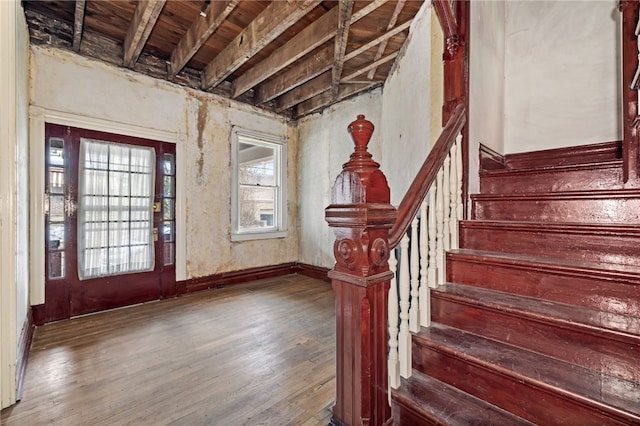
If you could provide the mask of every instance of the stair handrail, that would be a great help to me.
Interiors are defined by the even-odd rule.
[[[451,116],[407,191],[397,209],[397,218],[389,232],[389,248],[395,248],[407,231],[411,222],[416,215],[419,209],[452,147],[456,140],[457,135],[460,133],[466,122],[466,112],[463,104],[459,104],[454,110]]]

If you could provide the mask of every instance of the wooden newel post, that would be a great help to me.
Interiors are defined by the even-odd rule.
[[[390,421],[391,417],[387,394],[387,311],[387,299],[391,274],[387,261],[389,256],[388,233],[396,218],[396,210],[390,203],[390,191],[386,178],[366,148],[375,127],[360,114],[355,122],[351,123],[348,129],[355,143],[355,150],[337,178],[332,189],[332,204],[325,209],[325,219],[335,231],[334,253],[336,261],[333,269],[329,272],[336,298],[337,351],[336,402],[333,410],[332,425],[381,425]]]

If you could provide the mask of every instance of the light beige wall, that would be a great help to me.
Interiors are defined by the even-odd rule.
[[[22,8],[18,0],[0,1],[0,150],[2,154],[0,158],[0,244],[2,251],[0,258],[0,408],[6,407],[16,402],[16,368],[19,339],[27,322],[28,308],[28,242],[29,238],[28,217],[28,176],[27,172],[28,152],[28,141],[27,137],[28,119],[27,107],[28,101],[27,71],[28,53],[28,34]]]
[[[505,101],[505,47],[506,5],[504,1],[473,1],[470,6],[471,19],[469,55],[470,79],[469,132],[469,194],[479,193],[478,162],[478,151],[480,142],[500,153],[504,153]]]
[[[618,0],[592,0],[588,1],[510,1],[506,3],[507,16],[506,41],[506,94],[505,153],[513,153],[617,140],[621,139],[619,87],[619,47],[620,15],[617,9]]]
[[[282,117],[233,101],[196,91],[78,56],[69,52],[47,47],[33,46],[31,63],[32,105],[47,109],[96,118],[175,134],[178,140],[177,152],[179,188],[184,188],[180,201],[185,206],[179,221],[183,223],[183,230],[177,245],[183,245],[185,276],[179,278],[189,278],[254,267],[296,261],[298,250],[296,195],[296,168],[297,136],[294,126]],[[232,125],[289,138],[288,151],[289,232],[287,238],[238,242],[230,242],[230,141]]]
[[[298,152],[298,213],[300,229],[300,247],[299,258],[301,262],[317,266],[332,267],[334,262],[333,249],[334,236],[324,219],[324,210],[330,203],[330,192],[336,177],[341,171],[342,164],[347,162],[353,150],[353,143],[347,131],[348,124],[355,120],[358,114],[362,114],[376,126],[368,149],[373,155],[374,160],[380,161],[380,143],[381,131],[379,127],[381,121],[382,93],[380,89],[340,103],[318,114],[314,114],[300,120],[298,124],[298,132],[300,144]]]

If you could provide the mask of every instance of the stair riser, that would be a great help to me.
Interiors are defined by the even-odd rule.
[[[640,351],[640,345],[631,343],[627,340],[623,341],[613,340],[606,336],[582,331],[569,325],[560,328],[557,323],[532,320],[531,318],[510,314],[480,306],[472,306],[458,301],[441,298],[441,293],[434,291],[431,298],[432,304],[432,321],[463,330],[495,340],[525,348],[588,368],[627,380],[640,381],[640,366],[637,361],[637,355]]]
[[[398,402],[399,401],[392,400],[391,408],[393,419],[393,425],[404,425],[427,426],[437,425],[442,424],[423,417],[409,406]]]
[[[570,191],[602,190],[623,189],[622,169],[619,165],[603,168],[599,168],[595,171],[590,169],[564,170],[545,170],[493,173],[485,173],[480,176],[480,192],[484,194],[512,194],[535,193]]]
[[[640,238],[635,234],[609,233],[600,234],[553,231],[547,232],[539,229],[487,227],[471,227],[467,228],[463,222],[460,227],[460,248],[470,249],[563,258],[590,261],[595,261],[633,265],[640,265]]]
[[[437,379],[450,384],[462,390],[530,421],[543,425],[565,424],[570,425],[620,425],[631,424],[627,419],[618,419],[609,417],[595,407],[585,406],[576,406],[574,401],[569,400],[559,395],[537,387],[529,383],[524,382],[516,377],[507,376],[491,368],[475,364],[459,358],[453,354],[440,352],[436,349],[418,344],[414,338],[413,349],[413,362],[414,368]]]
[[[528,198],[506,197],[502,199],[481,199],[473,200],[473,214],[475,220],[503,220],[549,222],[564,222],[611,223],[625,224],[640,223],[640,198],[611,198],[607,199],[579,198]]]
[[[596,275],[588,276],[584,274],[560,274],[556,271],[540,268],[493,263],[485,259],[478,261],[447,256],[447,281],[525,296],[558,302],[577,305],[609,312],[640,317],[640,282],[634,283],[624,283],[601,276]]]

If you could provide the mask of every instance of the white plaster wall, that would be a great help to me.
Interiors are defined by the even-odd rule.
[[[183,136],[177,151],[187,157],[183,159],[185,180],[186,230],[186,274],[188,278],[253,267],[278,264],[297,260],[298,243],[295,201],[297,136],[293,126],[283,118],[237,102],[202,93],[82,57],[66,51],[46,47],[32,46],[31,74],[32,104],[40,107],[175,133]],[[278,135],[290,136],[288,145],[289,233],[286,238],[232,243],[230,239],[230,133],[233,125]]]
[[[334,234],[324,219],[324,210],[330,203],[331,188],[337,176],[353,151],[353,143],[347,131],[348,124],[355,120],[358,114],[362,114],[376,126],[369,147],[374,159],[380,163],[380,144],[381,132],[380,127],[382,107],[382,92],[378,89],[330,107],[321,113],[306,117],[298,121],[298,139],[300,143],[298,151],[298,210],[300,243],[299,262],[330,268],[334,265],[333,248]]]
[[[504,153],[505,97],[505,31],[506,5],[504,1],[475,1],[470,3],[471,22],[470,26],[469,75],[470,80],[469,123],[469,194],[479,193],[478,162],[479,142],[500,153]]]
[[[620,108],[618,84],[619,68],[619,14],[616,0],[599,0],[595,1],[507,1],[506,52],[506,95],[505,154],[617,140],[621,138],[619,124]]]
[[[16,271],[17,293],[17,325],[16,335],[21,336],[25,327],[29,306],[29,206],[29,142],[28,138],[29,120],[28,110],[29,104],[28,70],[29,56],[29,36],[23,9],[19,6],[17,10],[16,45],[17,50],[16,71],[16,165],[17,178],[16,198],[17,208],[16,217],[17,239],[16,246],[17,252]]]
[[[386,174],[391,190],[391,200],[394,205],[398,205],[430,150],[431,142],[431,90],[430,83],[431,57],[430,53],[431,35],[431,2],[425,2],[411,25],[410,35],[403,54],[398,60],[394,71],[387,79],[383,90],[381,131],[382,137],[381,158],[382,170]]]

